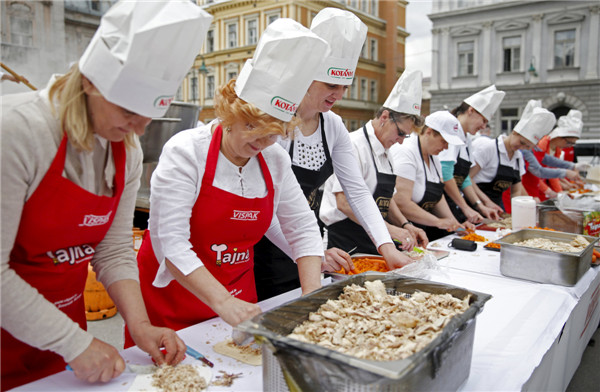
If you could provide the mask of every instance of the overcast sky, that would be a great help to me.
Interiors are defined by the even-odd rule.
[[[431,53],[432,45],[431,32],[432,24],[427,15],[431,13],[432,5],[432,0],[410,0],[407,8],[406,27],[410,35],[407,39],[407,43],[405,52],[406,56],[406,68],[419,69],[423,72],[424,77],[431,77]]]

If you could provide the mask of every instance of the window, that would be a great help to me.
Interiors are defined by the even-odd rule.
[[[271,23],[280,18],[280,15],[278,11],[277,13],[269,14],[267,16],[267,25],[271,24]]]
[[[351,132],[358,129],[358,121],[356,120],[350,120],[349,123],[350,124],[349,131]]]
[[[33,17],[31,8],[25,4],[19,3],[10,4],[10,25],[11,43],[16,45],[27,46],[33,46]]]
[[[357,78],[353,78],[353,80],[349,90],[350,90],[350,98],[356,100],[358,99],[358,93]]]
[[[473,75],[474,44],[473,40],[466,42],[462,42],[458,43],[457,49],[458,67],[458,76],[462,76]]]
[[[206,52],[209,53],[214,51],[214,29],[210,29],[209,31],[208,29],[206,40]]]
[[[227,73],[227,81],[229,81],[229,80],[237,78],[237,73],[236,71],[232,71]]]
[[[377,39],[371,38],[370,41],[370,59],[376,61],[378,60],[378,43]]]
[[[375,80],[371,80],[370,83],[370,100],[374,102],[376,102],[378,98],[377,95],[377,81]]]
[[[506,108],[504,109],[500,109],[501,123],[501,133],[510,133],[513,129],[516,124],[519,120],[518,109],[516,108]]]
[[[361,11],[365,12],[365,14],[368,10],[368,4],[367,0],[361,0],[360,3],[360,7]]]
[[[555,31],[554,36],[554,68],[574,67],[575,45],[575,29],[571,29],[569,30]]]
[[[371,5],[370,10],[371,15],[378,16],[378,0],[372,0],[370,1]]]
[[[208,75],[206,79],[206,99],[210,99],[214,98],[215,86],[215,79],[214,75]]]
[[[190,86],[191,98],[192,102],[197,102],[198,98],[198,79],[196,75],[192,75],[191,79],[190,80]]]
[[[363,78],[361,78],[360,83],[360,100],[362,101],[366,101],[368,100],[367,93],[368,93],[367,86],[367,79]]]
[[[90,5],[91,10],[98,11],[100,11],[100,1],[96,0],[91,0]]]
[[[233,22],[226,25],[227,27],[227,48],[234,48],[238,46],[238,26],[237,22]]]
[[[362,58],[367,58],[367,46],[368,48],[367,40],[365,40],[361,49],[360,56]]]
[[[253,45],[257,43],[258,37],[258,20],[256,19],[250,19],[246,21],[246,40],[246,44],[249,45]]]
[[[357,7],[357,0],[350,0],[349,6],[356,9]]]
[[[512,72],[520,70],[521,44],[521,37],[518,36],[514,37],[504,37],[502,42],[503,46],[503,72]]]

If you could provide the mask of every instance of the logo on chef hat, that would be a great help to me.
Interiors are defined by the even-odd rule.
[[[170,105],[174,98],[174,96],[160,96],[155,99],[154,103],[154,107],[158,109],[167,109]]]
[[[297,108],[297,104],[283,98],[279,96],[276,96],[271,99],[271,106],[278,110],[288,114],[293,115],[296,113]]]
[[[335,78],[344,79],[352,79],[354,76],[354,71],[347,68],[340,68],[330,67],[327,72],[328,76]]]
[[[421,107],[420,104],[414,103],[416,104],[412,104],[414,105],[412,106],[414,110],[419,111],[420,111]]]

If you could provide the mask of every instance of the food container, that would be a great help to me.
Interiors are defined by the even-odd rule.
[[[581,235],[591,243],[584,250],[578,253],[564,253],[516,245],[513,243],[534,238],[543,238],[559,242],[569,243],[579,234],[533,229],[524,229],[508,235],[496,241],[501,245],[500,258],[500,270],[503,275],[543,283],[548,283],[566,286],[574,286],[590,267],[594,244],[598,241],[597,237]]]
[[[560,209],[555,205],[555,201],[551,200],[546,200],[538,205],[538,218],[540,227],[546,227],[563,232],[582,234],[583,232],[583,215],[582,211],[571,209]]]
[[[467,380],[470,371],[476,316],[482,309],[485,302],[490,299],[490,295],[471,291],[453,286],[404,276],[378,273],[363,273],[332,284],[239,324],[236,328],[255,335],[256,339],[263,343],[263,391],[301,390],[306,391],[405,391],[428,390],[456,390]],[[329,299],[337,299],[346,285],[354,284],[363,285],[365,281],[379,280],[383,281],[389,294],[423,291],[434,293],[449,293],[459,299],[471,294],[470,307],[463,313],[452,318],[439,335],[422,350],[404,360],[388,361],[379,361],[360,359],[313,344],[301,342],[287,337],[296,326],[307,320],[310,312],[314,312]]]

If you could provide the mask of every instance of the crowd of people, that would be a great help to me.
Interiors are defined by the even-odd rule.
[[[308,29],[292,19],[280,18],[265,28],[254,53],[236,78],[216,89],[214,121],[178,133],[166,143],[152,177],[148,228],[137,257],[132,247],[131,234],[136,195],[142,171],[142,152],[138,139],[152,118],[163,116],[201,47],[212,17],[189,0],[163,2],[119,1],[101,19],[100,27],[78,62],[64,75],[54,75],[43,90],[10,96],[2,100],[2,270],[1,389],[6,390],[63,370],[68,363],[78,378],[92,382],[110,380],[122,373],[126,366],[116,349],[87,333],[82,294],[90,262],[126,322],[126,346],[137,345],[161,365],[181,362],[186,347],[175,331],[219,315],[232,327],[260,313],[259,301],[296,288],[307,294],[321,287],[321,272],[354,269],[350,252],[381,254],[389,269],[400,268],[412,262],[405,252],[460,229],[472,229],[485,218],[498,219],[505,209],[502,195],[508,190],[509,196],[530,195],[542,200],[578,183],[583,165],[562,160],[561,149],[572,146],[582,133],[581,113],[573,110],[558,120],[536,100],[529,101],[512,133],[492,138],[484,135],[505,94],[492,85],[465,99],[457,108],[421,116],[422,72],[406,69],[372,119],[356,130],[347,130],[341,117],[330,110],[351,85],[368,27],[353,13],[329,7],[319,11]]]

